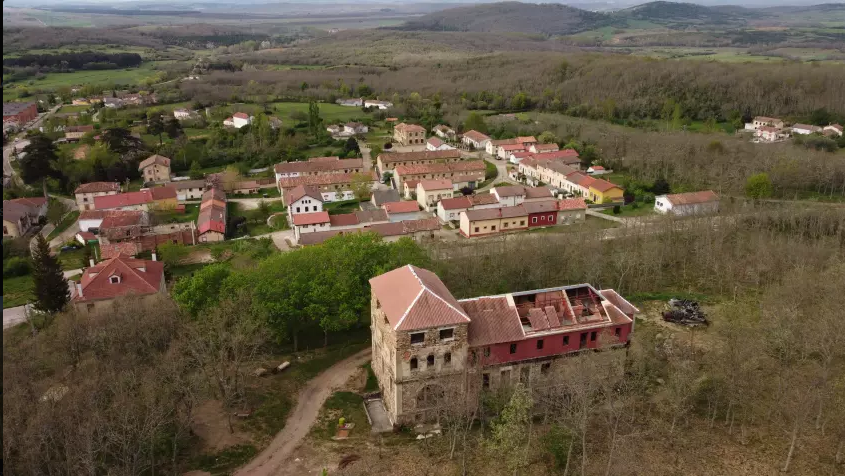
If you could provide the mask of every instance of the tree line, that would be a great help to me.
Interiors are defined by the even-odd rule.
[[[89,51],[71,52],[53,54],[26,54],[14,57],[7,57],[2,60],[5,67],[35,67],[45,70],[60,72],[64,72],[81,69],[115,69],[139,66],[144,59],[137,53],[104,53]]]

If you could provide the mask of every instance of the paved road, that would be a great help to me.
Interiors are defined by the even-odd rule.
[[[291,455],[300,445],[309,432],[317,417],[325,401],[335,389],[343,385],[349,380],[359,367],[371,359],[371,349],[368,348],[338,363],[326,370],[310,381],[306,385],[300,392],[297,400],[297,404],[289,416],[284,427],[274,438],[267,448],[246,465],[235,472],[235,476],[275,476],[292,474],[286,464]]]
[[[3,311],[3,329],[9,328],[26,321],[25,306],[16,306],[18,307],[6,308]],[[65,278],[82,273],[82,269],[75,269],[73,270],[64,271]],[[69,285],[72,282],[68,281]]]

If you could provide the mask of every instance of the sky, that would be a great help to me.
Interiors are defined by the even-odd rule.
[[[171,6],[175,4],[183,5],[218,4],[262,4],[285,3],[320,3],[324,4],[345,3],[366,3],[389,4],[393,3],[397,0],[64,0],[4,0],[4,6],[25,7],[59,5],[65,6],[78,5],[107,5],[123,8],[141,6]],[[841,3],[830,0],[703,0],[691,1],[686,2],[704,5],[738,5],[748,7],[782,6],[789,5],[812,5],[826,3]],[[609,6],[616,5],[627,7],[649,2],[638,0],[534,0],[518,0],[528,3],[560,3],[582,7],[592,4],[600,4]],[[484,3],[492,3],[473,0],[409,0],[413,3],[463,4]]]

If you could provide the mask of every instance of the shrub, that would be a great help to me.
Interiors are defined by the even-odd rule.
[[[29,260],[22,257],[11,257],[11,258],[4,260],[3,271],[3,278],[9,278],[22,276],[30,273],[31,269]]]
[[[615,205],[612,210],[613,214],[616,215],[620,214],[621,212],[621,208],[619,205]]]

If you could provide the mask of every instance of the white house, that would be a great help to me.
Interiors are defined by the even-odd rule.
[[[484,134],[474,130],[471,130],[464,133],[461,140],[464,145],[471,147],[477,150],[481,150],[486,148],[488,143],[491,141],[490,137]]]
[[[206,180],[184,180],[180,181],[172,182],[168,185],[175,187],[178,201],[201,200],[203,195],[206,190]]]
[[[239,129],[246,125],[251,124],[254,119],[254,117],[242,112],[239,112],[234,114],[230,117],[224,120],[223,125],[227,127],[233,127]]]
[[[443,223],[451,221],[459,221],[461,213],[471,209],[501,208],[501,205],[496,197],[491,193],[486,194],[472,195],[451,198],[446,198],[439,201],[437,207],[436,214],[439,220]]]
[[[527,151],[518,151],[510,153],[509,160],[512,164],[518,164],[524,159],[529,158],[534,156],[534,153]]]
[[[324,211],[323,206],[323,198],[321,193],[316,187],[300,185],[288,191],[285,198],[285,202],[288,206],[288,222],[293,223],[294,215],[305,213],[312,213]]]
[[[782,129],[784,127],[784,123],[781,119],[763,116],[758,116],[753,118],[752,122],[745,124],[745,130],[752,131],[756,131],[763,127],[773,127],[778,129]]]
[[[612,170],[608,170],[604,167],[599,165],[595,165],[590,167],[587,169],[587,174],[590,175],[600,175],[607,174],[612,172]]]
[[[793,133],[804,135],[807,135],[815,133],[820,133],[824,130],[821,127],[812,125],[800,124],[793,124],[792,129]]]
[[[560,150],[558,145],[554,143],[550,143],[546,144],[535,143],[530,145],[528,149],[529,152],[536,153],[554,152]]]
[[[839,124],[831,124],[823,128],[823,132],[826,134],[841,136],[843,135],[843,126]]]
[[[295,240],[298,242],[301,235],[307,233],[322,231],[328,231],[330,228],[330,218],[328,212],[324,211],[316,212],[294,214],[291,223],[294,230]]]
[[[366,134],[368,131],[368,126],[358,122],[350,122],[345,124],[343,129],[344,133],[351,135],[362,134]]]
[[[386,110],[394,105],[390,102],[386,101],[374,100],[364,100],[363,105],[365,107],[373,107],[377,108],[381,110]]]
[[[662,195],[655,197],[655,211],[664,214],[672,214],[678,216],[684,216],[713,213],[717,212],[719,208],[719,197],[715,192],[709,190],[703,191],[675,194]]]
[[[342,99],[336,99],[336,103],[342,106],[355,107],[359,107],[363,106],[364,102],[361,98],[344,98]]]
[[[448,144],[443,142],[440,138],[436,137],[430,137],[426,143],[426,150],[433,151],[448,150],[452,150],[456,148]]]
[[[108,212],[104,210],[85,210],[80,213],[78,220],[80,231],[87,232],[93,228],[98,229]]]
[[[414,220],[422,218],[427,218],[430,217],[420,212],[419,206],[416,201],[398,201],[394,202],[387,202],[382,204],[381,208],[386,211],[388,218],[390,222],[399,222],[407,220]]]
[[[175,119],[179,120],[190,119],[192,112],[186,109],[176,109],[173,111],[173,115]]]
[[[455,138],[456,132],[451,128],[445,125],[437,125],[431,130],[438,138],[450,140]]]
[[[341,128],[339,125],[333,124],[334,125],[330,125],[325,129],[332,135],[337,135],[341,132]]]
[[[789,133],[788,129],[780,129],[775,127],[767,126],[763,126],[755,131],[755,136],[766,142],[774,142],[780,140],[785,139],[789,137]]]

